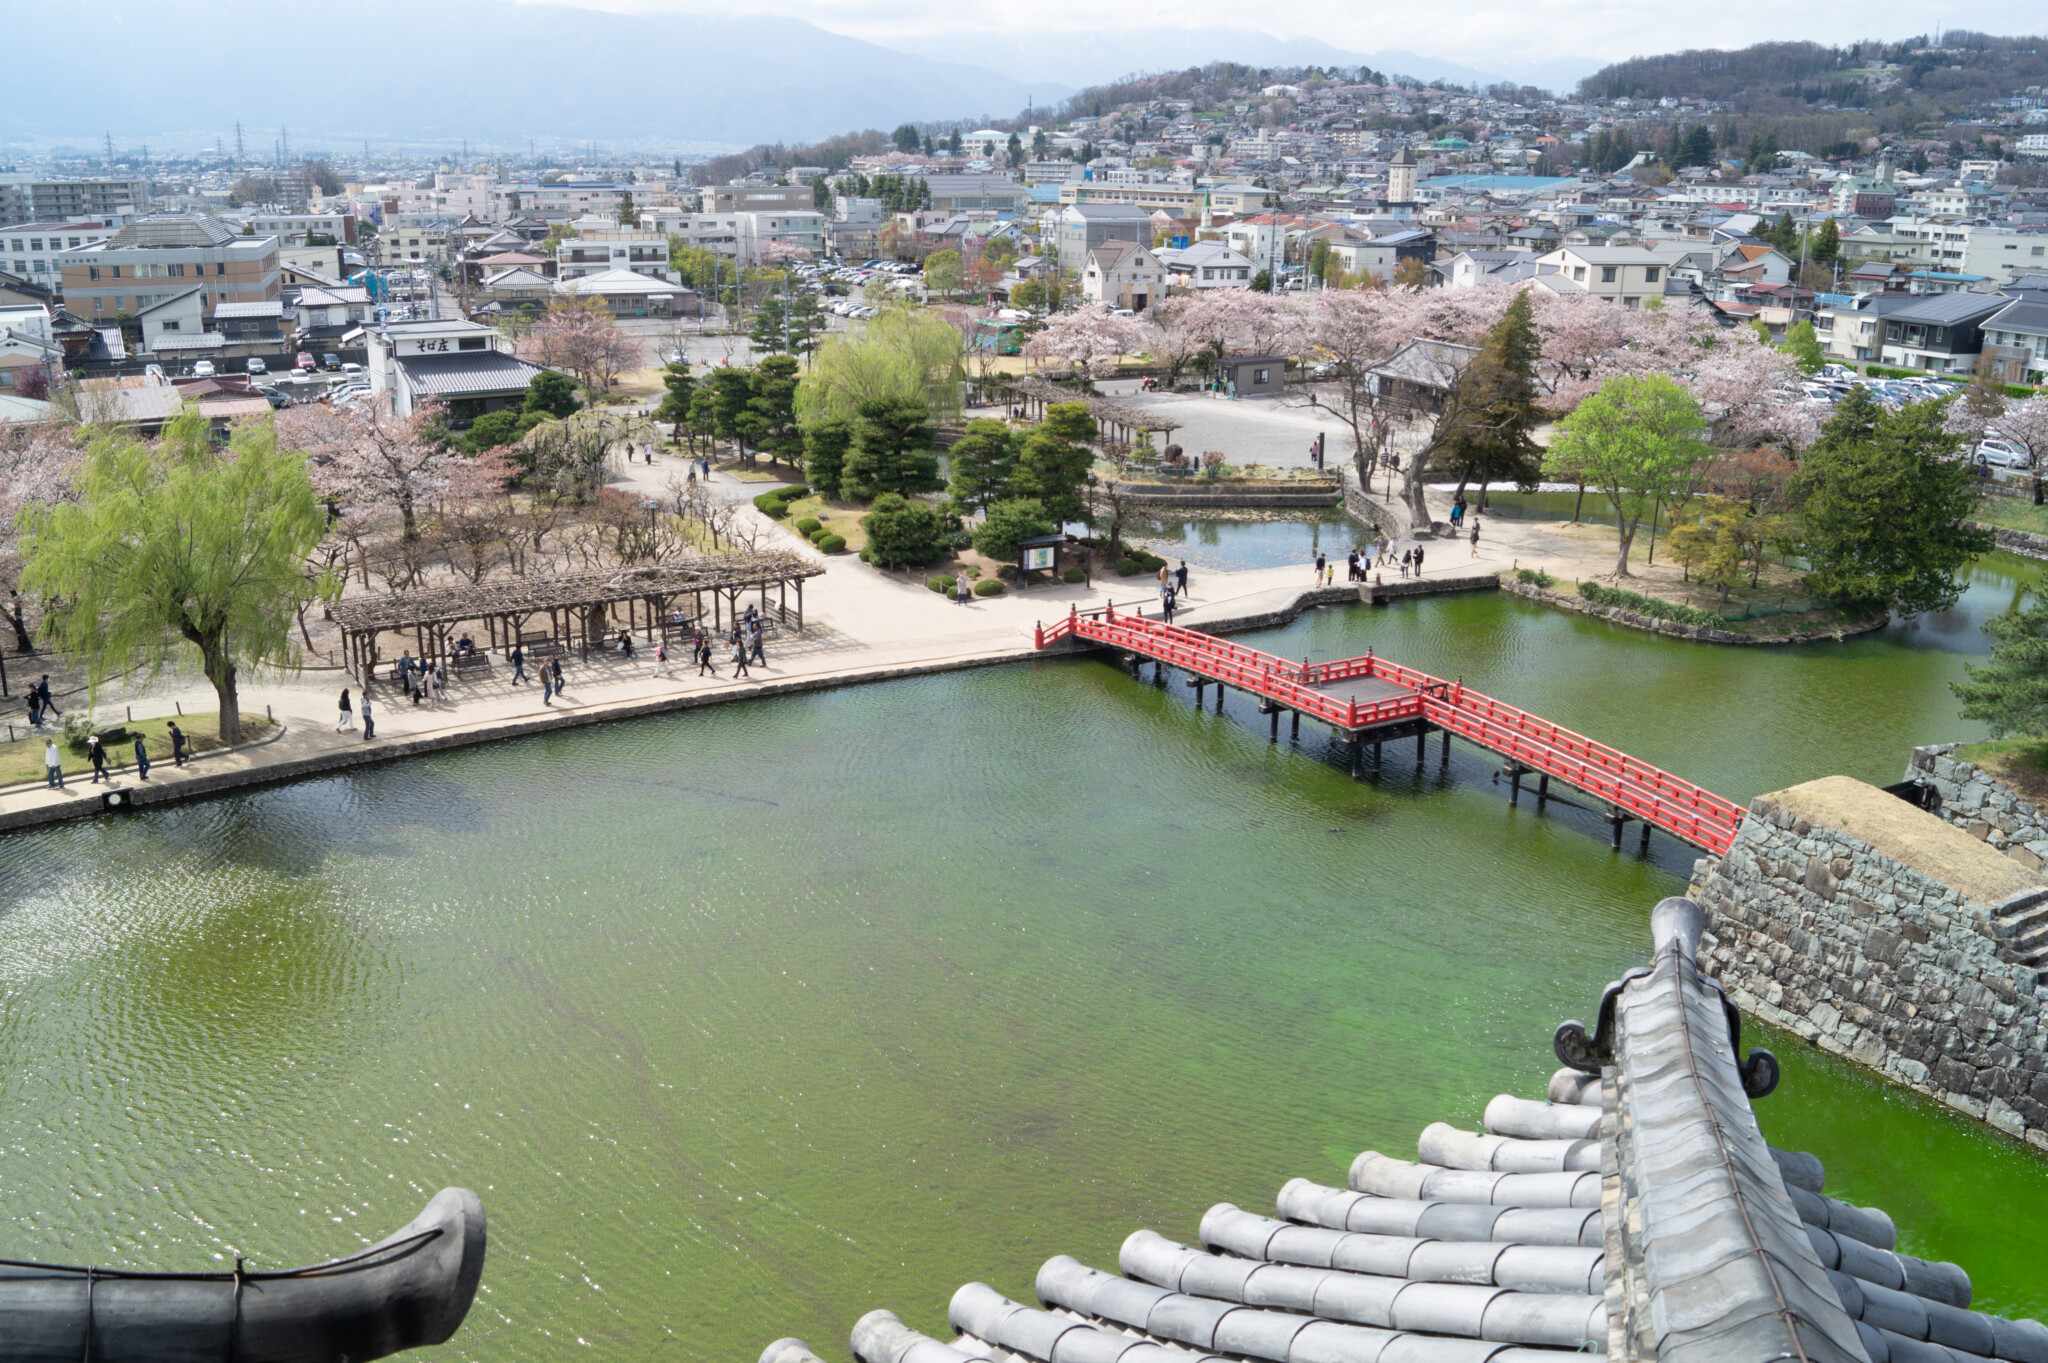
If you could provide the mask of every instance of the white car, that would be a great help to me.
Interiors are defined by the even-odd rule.
[[[2007,439],[1994,434],[1979,442],[1974,455],[1979,461],[1995,467],[2012,468],[2027,468],[2033,463],[2025,449]]]
[[[211,360],[199,360],[194,364],[193,374],[198,377],[213,377],[216,373],[216,367]]]
[[[246,373],[253,375],[261,375],[267,373],[267,367],[264,361],[258,357],[251,357],[247,360]]]

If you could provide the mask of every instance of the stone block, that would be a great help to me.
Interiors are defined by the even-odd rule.
[[[1982,1120],[1987,1116],[1987,1104],[1965,1094],[1951,1091],[1942,1096],[1942,1100],[1946,1105],[1975,1119]]]
[[[2024,1137],[2028,1126],[2021,1114],[2002,1100],[1994,1098],[1987,1107],[1986,1119],[1990,1125],[2016,1138]]]
[[[1944,1058],[1935,1064],[1932,1071],[1933,1082],[1942,1088],[1954,1092],[1966,1093],[1975,1087],[1976,1073],[1969,1065],[1952,1058]]]
[[[1895,1057],[1890,1066],[1891,1070],[1907,1082],[1916,1085],[1924,1085],[1928,1080],[1930,1073],[1927,1066],[1919,1061],[1904,1057]]]

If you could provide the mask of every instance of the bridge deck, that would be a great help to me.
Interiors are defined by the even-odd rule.
[[[1632,816],[1719,856],[1730,847],[1745,812],[1741,806],[1641,760],[1470,689],[1372,655],[1320,664],[1295,662],[1210,635],[1137,616],[1116,615],[1112,606],[1100,612],[1075,613],[1035,632],[1038,648],[1071,637],[1117,648],[1185,670],[1200,678],[1253,692],[1267,703],[1321,720],[1353,741],[1392,725],[1438,727],[1506,757],[1517,768],[1557,778],[1611,805],[1616,817]]]

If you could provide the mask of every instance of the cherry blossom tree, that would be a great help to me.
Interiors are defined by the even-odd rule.
[[[1180,316],[1181,325],[1219,355],[1235,353],[1292,357],[1308,344],[1308,329],[1298,305],[1259,291],[1232,288],[1197,292]]]
[[[602,299],[592,296],[572,296],[554,302],[520,342],[525,359],[572,374],[592,396],[608,390],[618,374],[643,362],[641,343],[617,329],[609,309]]]
[[[403,542],[418,541],[422,517],[438,503],[479,501],[501,493],[515,469],[501,448],[472,457],[461,454],[437,435],[444,412],[436,404],[421,406],[409,417],[397,415],[378,402],[364,401],[339,409],[318,405],[288,408],[276,416],[280,443],[304,452],[317,491],[351,509],[397,513]]]
[[[85,455],[76,443],[77,428],[54,422],[0,424],[0,575],[10,583],[18,579],[21,566],[18,549],[18,524],[23,510],[54,505],[75,499],[75,479]]]
[[[1156,363],[1165,366],[1168,390],[1176,386],[1183,369],[1209,351],[1211,347],[1209,339],[1191,320],[1191,314],[1199,321],[1198,298],[1191,295],[1179,294],[1169,296],[1153,304],[1144,315],[1146,347]]]
[[[810,249],[797,244],[777,239],[771,239],[760,246],[758,253],[759,263],[764,266],[810,262],[815,256]]]
[[[2026,452],[2032,477],[2032,499],[2036,506],[2044,503],[2044,464],[2048,464],[2048,396],[2036,396],[2007,404],[2003,412],[1990,422],[1986,432]],[[1965,404],[1952,403],[1952,410]]]
[[[1024,352],[1028,358],[1067,365],[1093,378],[1107,372],[1118,356],[1143,350],[1147,332],[1133,319],[1119,316],[1106,304],[1095,304],[1055,317],[1025,343]]]

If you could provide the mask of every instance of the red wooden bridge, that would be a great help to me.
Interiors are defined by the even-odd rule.
[[[1328,724],[1350,744],[1356,774],[1363,744],[1415,735],[1420,764],[1423,738],[1432,729],[1462,737],[1505,758],[1517,800],[1523,774],[1537,774],[1539,807],[1553,777],[1607,804],[1616,847],[1626,820],[1641,821],[1645,846],[1653,826],[1718,856],[1728,850],[1746,811],[1739,805],[1638,759],[1463,686],[1368,655],[1327,663],[1295,662],[1207,634],[1139,616],[1118,615],[1112,605],[1098,612],[1076,613],[1034,632],[1037,648],[1072,637],[1186,671],[1197,689],[1213,684],[1233,686],[1259,697],[1277,738],[1279,713],[1291,709],[1297,735],[1302,714]]]

